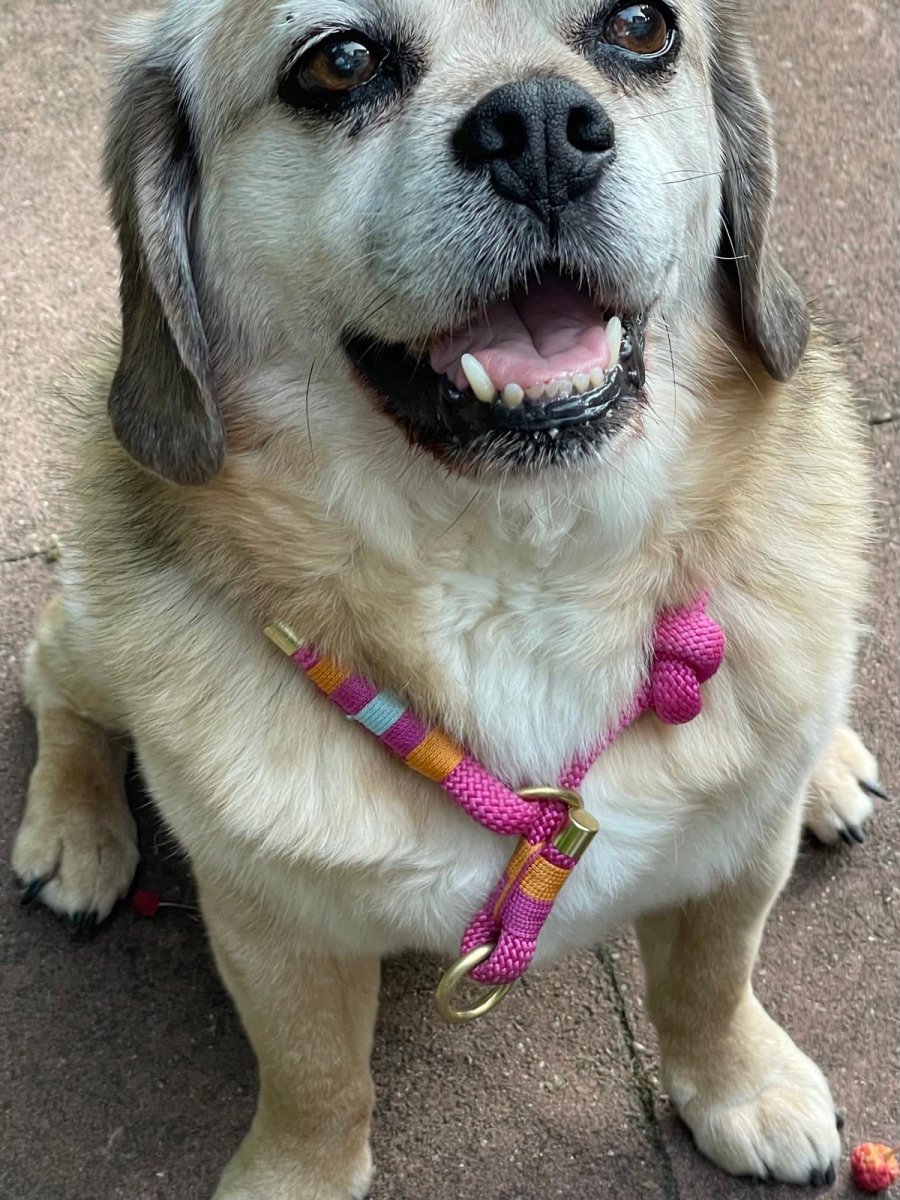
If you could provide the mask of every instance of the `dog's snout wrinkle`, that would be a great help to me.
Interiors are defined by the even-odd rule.
[[[553,233],[560,214],[569,203],[591,191],[615,154],[615,128],[607,112],[584,88],[570,80],[555,77],[520,81],[504,85],[487,94],[469,111],[453,135],[453,148],[458,161],[466,170],[488,173],[496,194],[531,210]]]

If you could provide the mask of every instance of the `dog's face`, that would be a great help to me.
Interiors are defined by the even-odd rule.
[[[130,453],[156,472],[186,483],[205,479],[221,465],[225,445],[218,399],[229,374],[277,357],[355,384],[333,387],[329,400],[347,423],[374,408],[406,440],[468,473],[583,463],[639,416],[655,373],[670,372],[669,339],[690,329],[718,295],[741,309],[742,329],[774,376],[791,374],[805,346],[807,315],[793,284],[774,259],[766,239],[775,179],[769,120],[744,43],[734,0],[691,0],[636,4],[610,0],[339,0],[274,4],[223,0],[200,6],[182,3],[141,31],[123,67],[107,161],[123,250],[124,349],[110,404],[114,428]]]

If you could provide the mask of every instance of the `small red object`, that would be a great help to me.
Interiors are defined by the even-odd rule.
[[[145,889],[139,889],[133,894],[131,903],[134,912],[141,917],[151,918],[155,916],[160,908],[161,902],[159,895],[152,891]]]
[[[857,1188],[866,1193],[877,1193],[887,1190],[900,1176],[900,1165],[897,1158],[897,1153],[900,1148],[895,1149],[883,1144],[865,1142],[856,1146],[851,1155],[851,1166],[853,1178]]]

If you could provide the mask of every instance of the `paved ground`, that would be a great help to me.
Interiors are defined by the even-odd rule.
[[[253,1062],[212,970],[198,922],[178,909],[141,923],[124,911],[92,944],[78,944],[48,914],[21,911],[7,870],[0,899],[0,1197],[18,1200],[203,1200],[252,1112]],[[436,1023],[428,995],[436,964],[409,961],[389,966],[375,1065],[379,1088],[377,1200],[528,1200],[588,1196],[599,1200],[785,1197],[795,1193],[727,1179],[702,1162],[656,1092],[654,1041],[640,1010],[633,947],[626,940],[546,974],[509,1002],[503,1018],[474,1032],[450,1033]],[[54,584],[42,552],[67,526],[58,478],[60,404],[52,391],[102,323],[114,317],[114,258],[96,180],[101,96],[98,29],[122,6],[114,0],[6,1],[0,39],[0,355],[0,440],[4,462],[0,480],[0,862],[7,862],[35,743],[17,696],[18,659],[36,608]],[[876,602],[860,675],[858,723],[898,792],[898,624],[900,508],[898,423],[885,419],[900,407],[897,100],[900,47],[895,0],[820,0],[816,5],[754,0],[752,6],[766,80],[778,112],[783,177],[779,229],[787,260],[853,340],[853,367],[869,417],[882,497]],[[900,1139],[900,809],[884,805],[863,849],[831,852],[804,847],[796,874],[770,926],[758,983],[768,1005],[828,1071],[847,1116],[847,1139]],[[190,902],[188,874],[144,808],[142,884]],[[850,1195],[845,1172],[832,1194]]]

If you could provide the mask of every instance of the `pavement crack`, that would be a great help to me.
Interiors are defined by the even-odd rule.
[[[60,539],[54,535],[47,544],[33,547],[29,550],[3,556],[0,560],[0,565],[9,565],[41,559],[49,564],[55,562],[59,559],[61,548]]]
[[[631,1073],[647,1135],[657,1154],[662,1167],[665,1200],[681,1200],[681,1193],[657,1113],[655,1099],[655,1090],[650,1080],[641,1054],[637,1047],[637,1042],[622,990],[609,951],[602,946],[597,949],[596,954],[610,991],[614,1010],[630,1061]]]

